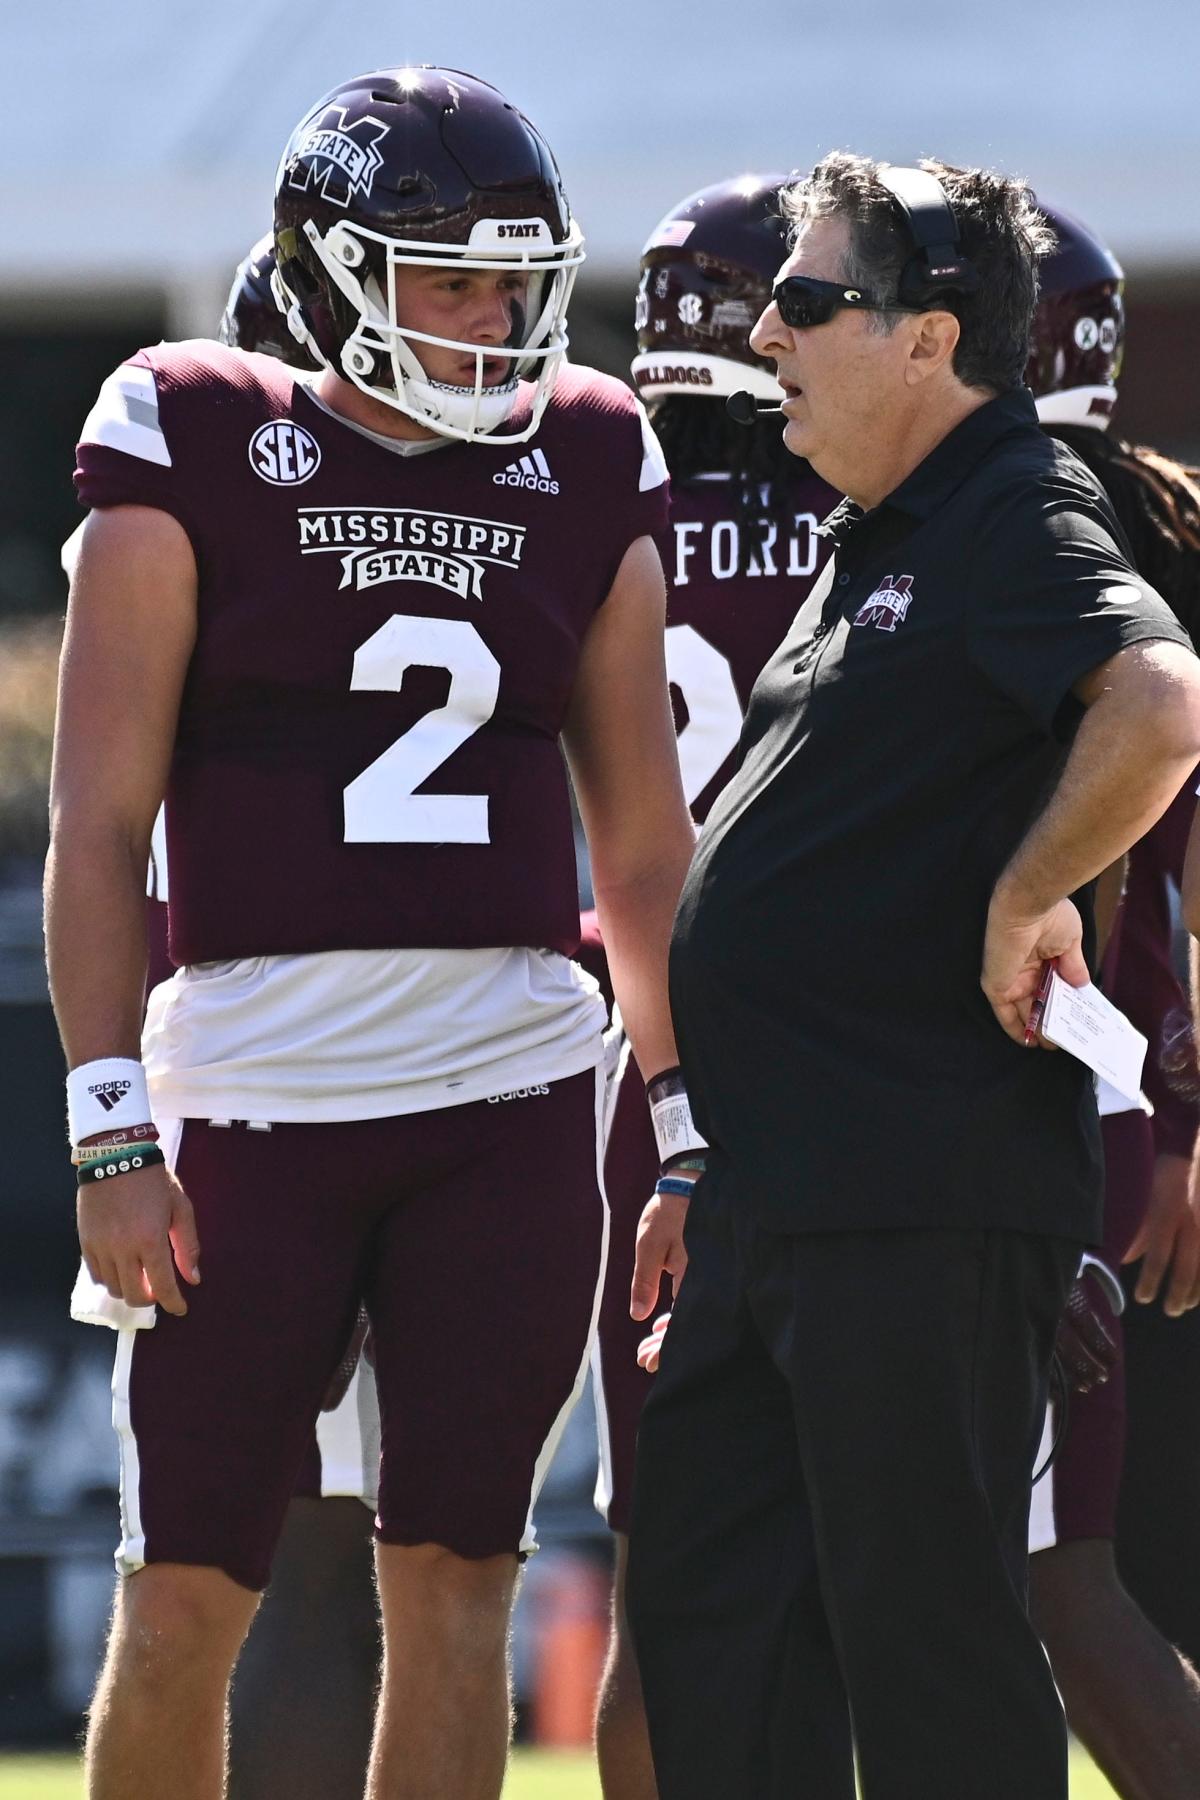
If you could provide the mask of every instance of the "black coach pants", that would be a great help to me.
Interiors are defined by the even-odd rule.
[[[784,1236],[728,1209],[711,1175],[693,1200],[686,1234],[690,1260],[639,1435],[627,1595],[662,1800],[854,1800],[853,1754],[857,1754],[864,1800],[1067,1800],[1065,1722],[1047,1662],[1025,1614],[1029,1494],[1056,1323],[1079,1258],[1077,1243],[1004,1231],[905,1230]]]

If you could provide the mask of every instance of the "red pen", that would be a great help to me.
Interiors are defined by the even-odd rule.
[[[1058,957],[1043,962],[1039,983],[1024,1030],[1024,1047],[1032,1047],[1036,1042],[1050,989],[1051,979],[1058,966]]]

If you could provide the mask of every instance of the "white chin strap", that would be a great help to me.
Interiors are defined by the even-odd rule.
[[[405,384],[406,396],[414,415],[423,415],[433,429],[450,425],[465,435],[492,432],[504,422],[514,406],[519,386],[517,378],[488,387],[455,386],[430,380],[409,377]]]

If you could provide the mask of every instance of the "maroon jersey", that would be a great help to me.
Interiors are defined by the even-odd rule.
[[[667,664],[679,738],[679,752],[685,792],[697,823],[703,821],[714,799],[731,777],[747,699],[762,667],[781,640],[829,554],[829,541],[817,535],[817,527],[842,497],[798,461],[790,501],[788,531],[768,529],[761,565],[739,574],[740,546],[733,487],[730,480],[712,476],[677,485],[672,494],[670,523],[658,539],[668,584]]]
[[[1195,1145],[1198,1121],[1196,1059],[1188,997],[1176,972],[1173,956],[1174,923],[1170,889],[1181,887],[1186,846],[1195,808],[1196,771],[1162,817],[1130,851],[1125,892],[1104,959],[1102,979],[1106,993],[1149,1040],[1142,1087],[1155,1108],[1152,1121],[1156,1150],[1190,1157]]]
[[[536,437],[526,451],[451,443],[405,457],[330,415],[279,361],[202,341],[142,351],[106,382],[78,448],[77,491],[86,507],[145,504],[170,512],[189,533],[199,570],[198,635],[183,698],[167,795],[172,957],[177,963],[346,948],[533,946],[572,951],[578,939],[575,865],[566,776],[558,741],[585,635],[632,540],[661,529],[666,511],[665,471],[633,397],[621,384],[588,370],[565,369]]]

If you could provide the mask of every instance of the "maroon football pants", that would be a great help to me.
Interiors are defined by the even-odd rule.
[[[597,1301],[606,1216],[597,1170],[598,1075],[590,1071],[540,1089],[420,1114],[340,1124],[276,1125],[268,1132],[185,1122],[176,1171],[195,1208],[203,1275],[184,1319],[159,1312],[154,1328],[124,1335],[114,1388],[122,1442],[124,1568],[161,1560],[217,1566],[248,1588],[265,1586],[273,1548],[332,1372],[343,1354],[360,1300],[370,1315],[381,1414],[382,1454],[377,1534],[386,1543],[436,1543],[477,1558],[531,1547],[531,1504],[583,1375]]]

